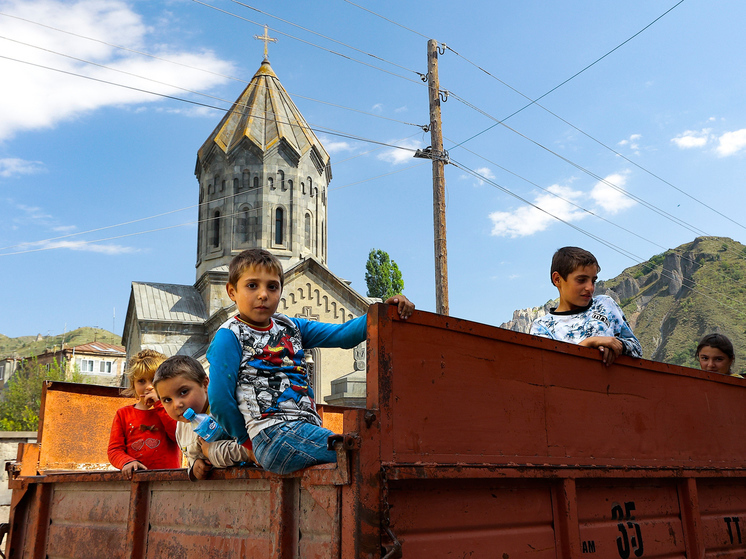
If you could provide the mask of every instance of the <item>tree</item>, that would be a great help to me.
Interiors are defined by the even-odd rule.
[[[365,278],[367,286],[367,296],[379,298],[385,300],[402,292],[404,288],[404,284],[401,273],[395,261],[391,260],[388,254],[384,251],[375,249],[371,249],[368,260],[366,264],[366,273]]]
[[[7,384],[0,402],[0,431],[38,431],[38,425],[41,402],[42,387],[45,380],[62,381],[66,380],[65,370],[55,361],[48,366],[38,364],[36,358],[31,358],[23,362],[13,374]],[[73,381],[81,382],[82,374],[73,372]]]

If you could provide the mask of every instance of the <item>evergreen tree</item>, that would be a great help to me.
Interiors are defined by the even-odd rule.
[[[402,292],[404,288],[404,284],[401,273],[395,261],[391,260],[388,254],[383,250],[371,249],[368,260],[366,264],[366,273],[365,278],[367,286],[367,296],[379,298],[385,300]]]

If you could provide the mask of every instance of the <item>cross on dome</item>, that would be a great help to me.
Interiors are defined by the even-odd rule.
[[[270,38],[268,34],[268,27],[265,23],[264,28],[264,35],[254,35],[254,39],[260,40],[264,42],[264,59],[267,60],[268,58],[268,42],[277,42],[277,38]]]

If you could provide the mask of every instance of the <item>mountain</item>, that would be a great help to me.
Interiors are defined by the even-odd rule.
[[[699,367],[693,353],[702,335],[715,332],[728,336],[734,345],[736,356],[733,371],[746,373],[746,246],[725,237],[699,237],[693,241],[652,257],[648,261],[626,269],[615,278],[597,283],[596,294],[607,294],[619,303],[642,346],[644,358],[694,367]],[[556,300],[537,307],[514,311],[512,320],[500,326],[516,331],[528,332],[532,320],[547,313],[549,308],[557,305]]]
[[[24,336],[12,338],[0,334],[0,358],[11,357],[23,358],[43,353],[47,349],[60,349],[64,339],[65,347],[70,347],[98,341],[121,346],[121,337],[103,329],[87,327],[82,327],[62,335],[44,337],[40,333],[36,336]]]

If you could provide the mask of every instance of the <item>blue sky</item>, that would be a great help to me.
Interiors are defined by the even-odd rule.
[[[601,279],[613,277],[626,267],[707,233],[746,241],[742,215],[746,114],[743,62],[746,4],[733,0],[711,3],[671,0],[523,2],[488,1],[415,3],[394,1],[253,2],[166,0],[109,1],[0,0],[0,314],[0,333],[9,336],[61,333],[82,326],[99,326],[121,334],[132,281],[192,284],[195,280],[197,182],[194,176],[196,152],[221,118],[221,110],[145,93],[151,91],[225,109],[235,100],[262,62],[263,44],[253,38],[266,23],[279,42],[268,46],[272,68],[332,156],[333,179],[329,189],[329,268],[365,294],[364,268],[370,248],[386,249],[404,273],[405,292],[422,310],[434,310],[432,186],[430,162],[412,158],[412,150],[429,146],[427,89],[416,73],[425,73],[427,37],[448,45],[439,59],[440,86],[451,93],[442,107],[443,132],[453,164],[446,167],[448,255],[451,315],[496,325],[510,319],[513,310],[542,304],[557,294],[548,279],[551,254],[562,245],[580,245],[595,253],[602,265]],[[503,123],[492,126],[528,103],[545,94],[627,40],[670,9],[664,17],[588,69]],[[503,188],[563,219],[562,223],[505,192]]]

